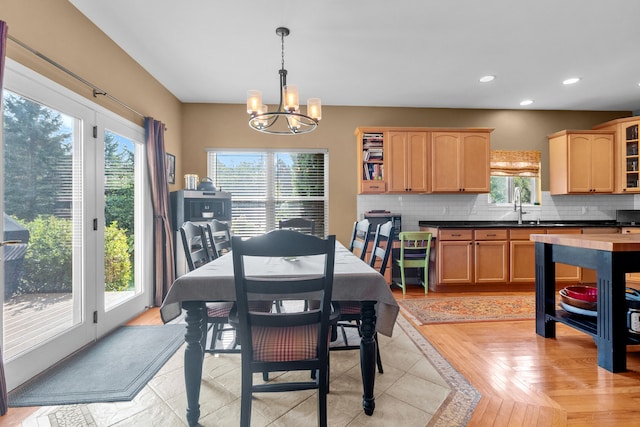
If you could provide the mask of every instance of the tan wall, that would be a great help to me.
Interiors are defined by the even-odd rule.
[[[176,183],[170,190],[183,188],[183,173],[206,174],[206,157],[203,150],[213,147],[242,147],[246,148],[277,147],[328,148],[330,155],[330,231],[345,243],[356,215],[356,155],[354,131],[357,126],[405,126],[494,127],[492,147],[506,149],[537,149],[542,152],[543,174],[543,189],[548,189],[548,151],[546,135],[564,129],[588,129],[594,125],[611,119],[628,116],[631,112],[589,112],[437,109],[356,107],[323,107],[323,119],[317,131],[311,134],[292,137],[264,135],[249,129],[244,105],[182,104],[159,83],[80,13],[67,0],[1,0],[0,18],[9,24],[9,34],[54,60],[112,95],[142,114],[161,120],[167,125],[166,142],[167,151],[176,155]],[[94,98],[90,89],[8,40],[8,56],[86,97],[141,125],[141,118],[104,97]]]
[[[496,129],[492,134],[492,149],[521,149],[538,150],[542,152],[543,190],[549,190],[549,164],[547,135],[563,129],[589,129],[596,124],[616,118],[629,116],[631,112],[528,111],[508,110],[436,109],[357,107],[335,107],[323,106],[323,118],[317,130],[310,134],[295,136],[279,136],[267,135],[251,130],[248,126],[245,105],[225,104],[185,104],[183,110],[183,145],[181,154],[186,173],[195,173],[201,176],[206,176],[206,161],[205,148],[325,148],[329,149],[330,175],[329,187],[330,195],[329,232],[336,235],[344,243],[349,237],[352,225],[357,216],[356,206],[357,180],[355,128],[359,126],[414,126],[437,127],[490,127]]]
[[[83,15],[67,0],[0,0],[0,19],[8,23],[10,35],[113,96],[140,113],[162,121],[167,127],[166,140],[167,152],[178,153],[181,142],[179,138],[181,131],[181,102],[167,90]],[[94,98],[91,89],[8,39],[7,44],[7,56],[134,122],[143,126],[142,118],[103,96]],[[176,171],[181,172],[179,162]]]

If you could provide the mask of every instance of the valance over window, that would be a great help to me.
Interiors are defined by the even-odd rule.
[[[501,176],[540,177],[540,151],[525,151],[519,150],[515,151],[503,150],[492,150],[490,158],[490,167],[492,176]]]

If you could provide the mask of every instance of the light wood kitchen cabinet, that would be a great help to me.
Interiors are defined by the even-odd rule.
[[[439,284],[472,284],[474,279],[473,272],[473,231],[469,229],[443,229],[438,232],[437,275]]]
[[[612,193],[614,189],[614,142],[615,134],[610,131],[592,131],[564,130],[549,136],[550,164],[550,194],[592,193]]]
[[[535,283],[535,243],[530,240],[530,234],[546,234],[547,229],[535,228],[518,228],[509,230],[510,248],[509,283]]]
[[[640,117],[636,116],[611,121],[595,126],[594,129],[601,130],[615,131],[615,141],[614,160],[615,180],[614,193],[635,193],[640,192],[640,158],[638,129],[640,124]]]
[[[411,132],[389,131],[386,136],[387,142],[388,185],[387,192],[400,192],[425,193],[429,191],[428,176],[429,155],[428,144],[428,132]]]
[[[507,283],[508,275],[508,264],[509,254],[508,233],[508,229],[479,229],[474,231],[474,276],[476,284],[491,283]]]
[[[432,174],[431,178],[432,192],[444,192],[448,193],[457,192],[482,193],[490,191],[490,171],[489,167],[490,151],[490,130],[480,132],[440,132],[434,131],[431,135],[431,152]]]

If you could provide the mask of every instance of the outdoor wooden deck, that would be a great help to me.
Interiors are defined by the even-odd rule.
[[[6,361],[35,345],[51,338],[83,320],[79,315],[74,319],[72,293],[47,293],[45,294],[26,294],[16,295],[6,300],[4,304],[4,336],[3,355]],[[104,295],[108,306],[113,306],[133,295],[131,291],[123,292],[109,292]]]

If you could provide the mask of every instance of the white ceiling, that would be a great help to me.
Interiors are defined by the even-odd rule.
[[[288,82],[299,86],[301,103],[310,97],[321,97],[323,105],[570,110],[640,110],[640,0],[326,0],[318,1],[284,0],[183,1],[169,0],[69,0],[182,102],[245,103],[247,89],[262,89],[266,104],[277,104],[281,58],[279,38],[274,28],[286,25],[292,32],[285,40],[285,66],[288,71]],[[575,75],[583,79],[573,86],[562,86],[562,80]],[[497,75],[493,82],[481,85],[477,79],[486,74]],[[525,97],[535,101],[525,108],[519,104]]]

